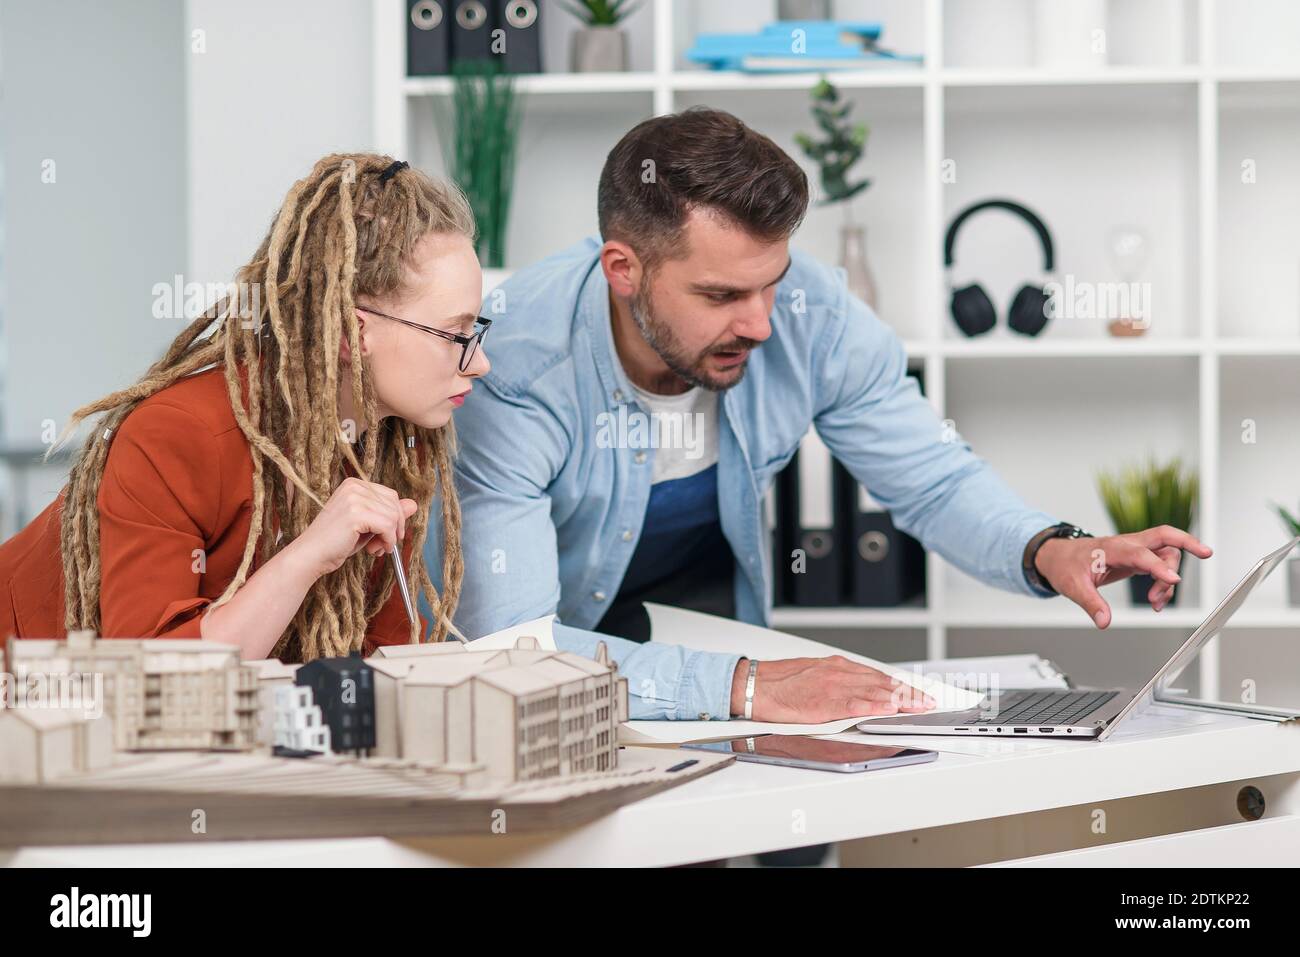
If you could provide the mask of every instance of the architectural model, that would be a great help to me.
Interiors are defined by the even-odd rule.
[[[0,845],[274,838],[312,836],[513,833],[570,827],[723,766],[734,757],[656,748],[618,748],[617,729],[627,715],[627,687],[601,645],[594,660],[540,648],[534,638],[520,638],[513,648],[473,651],[458,643],[387,647],[382,657],[329,659],[302,667],[275,661],[240,662],[238,648],[194,640],[97,640],[88,634],[71,634],[67,641],[11,639],[6,648],[5,708],[0,713]],[[74,677],[92,691],[71,708],[59,699]],[[192,829],[195,807],[206,810],[206,830]],[[341,750],[330,713],[344,731]]]
[[[330,728],[325,724],[320,708],[314,702],[310,686],[295,685],[276,687],[273,743],[276,753],[289,752],[293,754],[330,753]]]
[[[112,719],[106,715],[96,717],[76,708],[0,708],[0,782],[38,784],[70,773],[91,771],[111,765],[114,759]]]
[[[348,656],[317,659],[298,667],[294,680],[297,685],[309,687],[329,729],[332,750],[339,753],[369,754],[375,745],[375,708],[373,671],[357,651]]]
[[[11,694],[19,695],[29,708],[45,708],[70,689],[76,691],[80,710],[97,710],[111,718],[116,751],[193,749],[204,750],[242,750],[255,747],[260,711],[256,673],[241,665],[238,647],[188,639],[122,639],[96,640],[91,632],[71,632],[65,640],[8,640],[5,672],[12,680]]]
[[[541,650],[533,638],[520,638],[513,649],[473,651],[458,643],[388,646],[369,662],[375,674],[377,754],[455,767],[482,766],[491,780],[513,782],[612,769],[617,764],[617,729],[628,713],[626,679],[619,678],[602,642],[593,661],[569,652]]]
[[[72,632],[66,640],[9,640],[5,668],[13,680],[0,729],[0,753],[9,754],[27,781],[48,777],[41,769],[87,770],[108,763],[96,741],[111,727],[112,751],[282,749],[279,753],[341,753],[405,760],[458,781],[511,783],[607,771],[618,766],[617,730],[628,714],[627,687],[601,643],[595,659],[540,648],[535,638],[519,638],[514,648],[473,651],[458,643],[388,646],[383,655],[365,661],[357,654],[294,666],[275,661],[241,662],[237,647],[196,640],[97,640],[87,632]],[[59,697],[75,683],[82,717]]]

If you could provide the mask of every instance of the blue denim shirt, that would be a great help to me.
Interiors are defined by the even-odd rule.
[[[456,468],[463,518],[464,584],[455,620],[472,637],[556,611],[558,646],[588,656],[603,639],[629,682],[631,718],[728,719],[732,678],[739,656],[693,651],[659,641],[641,644],[591,632],[616,596],[640,535],[652,482],[653,448],[609,447],[609,424],[640,408],[614,348],[606,280],[599,264],[600,240],[589,238],[514,274],[485,298],[484,313],[495,321],[486,346],[493,365],[455,416],[460,448]],[[776,474],[790,461],[810,426],[899,526],[971,576],[1010,592],[1048,597],[1025,578],[1021,555],[1031,536],[1059,520],[1027,507],[958,434],[947,431],[907,370],[906,351],[894,331],[846,288],[844,272],[791,249],[792,265],[777,287],[769,340],[751,354],[743,381],[723,393],[719,408],[718,492],[722,526],[736,559],[735,598],[738,619],[765,626],[771,606],[770,546],[761,503]],[[441,522],[435,504],[425,560],[432,575],[441,567]]]

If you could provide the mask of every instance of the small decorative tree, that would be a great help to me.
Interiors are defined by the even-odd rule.
[[[631,0],[580,0],[576,3],[560,0],[560,5],[589,26],[615,26],[642,4]]]
[[[849,200],[870,186],[870,178],[850,183],[848,177],[849,169],[863,157],[869,130],[867,124],[847,120],[854,104],[842,99],[838,91],[824,75],[812,89],[812,116],[826,137],[818,141],[806,133],[795,133],[794,140],[809,157],[818,164],[823,196],[818,202],[822,205],[844,203],[846,222],[852,221]]]

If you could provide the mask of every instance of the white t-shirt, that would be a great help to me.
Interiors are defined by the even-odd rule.
[[[652,484],[691,476],[716,464],[718,457],[718,393],[696,386],[678,395],[661,395],[648,392],[633,384],[640,405],[650,415],[651,443],[654,448]]]

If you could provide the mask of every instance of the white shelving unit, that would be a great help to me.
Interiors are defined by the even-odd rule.
[[[1033,0],[848,0],[833,5],[836,17],[883,21],[889,47],[925,55],[924,67],[831,74],[871,129],[863,170],[874,182],[854,207],[868,227],[869,257],[881,288],[878,313],[895,327],[924,376],[930,401],[1030,504],[1104,534],[1110,527],[1095,490],[1094,473],[1152,455],[1181,455],[1200,469],[1201,496],[1193,531],[1216,549],[1215,559],[1186,565],[1180,603],[1160,613],[1129,606],[1126,584],[1105,590],[1115,612],[1110,634],[1183,636],[1258,556],[1284,536],[1268,503],[1300,501],[1300,233],[1300,4],[1273,0],[1111,0],[1111,65],[1091,70],[1049,70],[1034,66]],[[595,184],[606,152],[629,127],[646,118],[703,103],[732,111],[804,161],[792,133],[812,129],[806,96],[817,75],[752,76],[699,70],[682,56],[699,30],[748,30],[775,19],[773,1],[652,0],[629,21],[633,72],[614,74],[547,73],[518,79],[525,110],[507,264],[517,268],[596,231]],[[964,339],[949,317],[941,246],[948,221],[965,204],[994,195],[1015,198],[1041,213],[1054,234],[1060,280],[1117,281],[1105,237],[1118,224],[1139,225],[1149,236],[1153,326],[1142,339],[1111,339],[1102,320],[1055,320],[1034,340],[999,329],[977,340]],[[1030,650],[1056,632],[1091,629],[1074,605],[1023,598],[982,586],[931,552],[925,608],[776,610],[775,624],[792,630],[881,629],[925,635],[915,654],[934,658],[986,648],[989,630],[1005,630],[1005,650]],[[447,78],[406,78],[403,0],[374,0],[375,146],[437,173],[443,171],[430,102],[451,90]],[[981,281],[1003,317],[1009,297],[1021,283],[1043,279],[1037,243],[1024,225],[995,213],[969,222],[958,243],[953,282]],[[1287,607],[1281,569],[1238,615],[1232,630],[1300,631],[1300,610]],[[814,206],[793,244],[837,262],[839,211]],[[573,19],[553,5],[544,11],[543,56],[548,69],[563,62]],[[1198,693],[1218,694],[1219,652],[1212,644],[1201,657]],[[1171,38],[1159,51],[1142,39]]]

